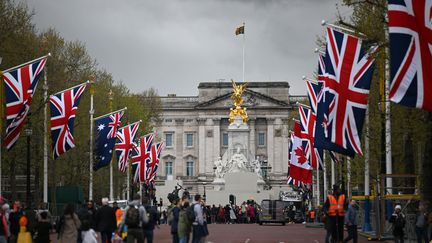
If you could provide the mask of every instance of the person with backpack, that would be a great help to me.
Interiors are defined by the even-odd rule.
[[[141,204],[141,197],[139,194],[135,194],[133,199],[126,208],[123,217],[120,227],[121,230],[125,224],[127,227],[127,243],[134,243],[136,239],[138,243],[144,243],[144,237],[142,228],[142,224],[148,222],[148,217],[145,208]]]
[[[396,205],[395,208],[395,210],[391,217],[389,221],[393,224],[393,233],[394,239],[396,243],[403,243],[404,241],[404,229],[406,221],[405,218],[404,214],[400,211],[402,211],[401,205]]]
[[[195,197],[195,202],[193,205],[193,207],[195,215],[195,219],[193,223],[192,224],[193,231],[192,238],[192,243],[197,243],[201,242],[202,239],[208,235],[205,224],[202,206],[202,199],[200,194],[196,194]]]
[[[179,197],[177,197],[171,200],[173,201],[168,209],[168,223],[171,227],[172,242],[175,243],[179,243],[178,230],[179,212],[180,212],[179,203]]]
[[[50,231],[52,227],[49,216],[48,212],[44,211],[39,214],[39,218],[35,228],[35,243],[45,243],[50,242],[50,237],[49,239],[50,233]]]
[[[188,243],[189,241],[191,231],[191,227],[192,223],[195,219],[195,214],[193,210],[193,206],[189,206],[189,198],[187,197],[182,197],[182,198],[179,215],[178,230],[179,243]]]
[[[148,222],[147,223],[143,223],[142,228],[143,230],[144,240],[147,240],[147,243],[151,243],[153,242],[155,225],[157,225],[158,215],[157,211],[156,206],[152,206],[150,205],[150,201],[148,197],[144,197],[143,199],[143,203],[147,213],[148,218]]]

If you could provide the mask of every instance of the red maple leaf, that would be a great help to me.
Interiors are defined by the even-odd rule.
[[[298,159],[298,163],[303,164],[307,161],[307,160],[304,153],[303,149],[301,147],[297,147],[299,148],[295,149],[295,155],[296,155]]]

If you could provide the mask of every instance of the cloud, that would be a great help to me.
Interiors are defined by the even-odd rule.
[[[101,67],[112,73],[117,80],[122,80],[132,91],[141,91],[154,86],[162,96],[172,92],[181,95],[196,95],[199,82],[233,78],[237,80],[242,80],[242,54],[243,36],[234,36],[234,29],[246,22],[245,49],[246,80],[250,81],[285,80],[291,84],[291,94],[305,94],[306,89],[301,79],[302,75],[312,75],[316,67],[315,40],[317,35],[323,35],[323,29],[320,25],[321,19],[332,19],[336,12],[335,0],[320,1],[316,0],[273,0],[269,1],[223,0],[163,0],[159,1],[141,0],[118,1],[112,0],[55,0],[26,0],[36,13],[34,20],[37,26],[43,29],[54,27],[68,40],[80,40],[85,43],[91,55],[96,58]]]

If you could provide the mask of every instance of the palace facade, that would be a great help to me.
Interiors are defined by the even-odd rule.
[[[232,82],[201,82],[198,87],[198,96],[177,96],[173,94],[161,98],[162,106],[161,120],[154,124],[156,136],[166,143],[162,152],[156,181],[158,185],[164,185],[166,180],[183,180],[183,186],[193,194],[198,193],[204,194],[206,189],[211,189],[214,178],[214,162],[226,152],[229,143],[228,139],[229,113],[233,103],[230,97],[232,93]],[[294,110],[296,100],[307,97],[303,96],[290,97],[288,82],[249,82],[243,95],[244,103],[242,107],[246,107],[249,118],[248,125],[250,130],[249,143],[250,154],[259,160],[261,164],[263,178],[268,188],[286,185],[287,171],[289,129],[288,124],[290,112]]]

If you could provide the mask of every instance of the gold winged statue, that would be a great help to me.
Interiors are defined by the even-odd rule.
[[[247,123],[248,121],[248,117],[247,113],[246,108],[242,108],[241,105],[243,104],[243,100],[242,95],[246,89],[248,83],[247,82],[241,85],[236,84],[235,80],[231,80],[232,82],[233,89],[233,93],[231,96],[232,101],[233,100],[234,104],[234,108],[230,108],[229,121],[232,125],[234,121],[237,116],[241,116],[243,123]]]

